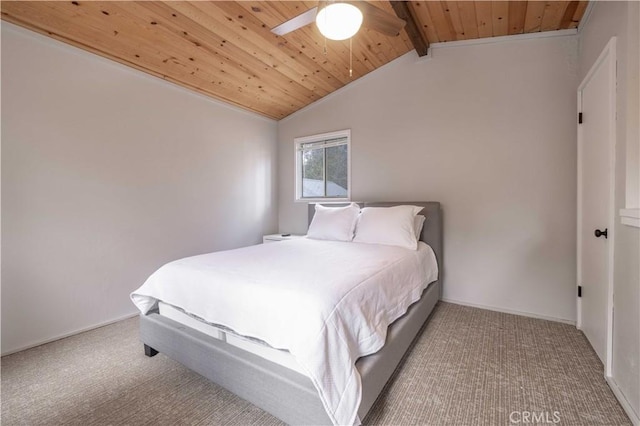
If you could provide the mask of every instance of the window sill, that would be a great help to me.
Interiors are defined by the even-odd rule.
[[[621,209],[619,213],[622,224],[634,227],[640,228],[640,208],[636,208],[634,209]]]

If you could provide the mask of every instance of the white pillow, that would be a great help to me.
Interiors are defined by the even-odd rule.
[[[360,211],[360,206],[356,203],[352,203],[348,206],[344,207],[325,207],[319,204],[315,205],[315,213],[307,233],[307,237],[313,239],[323,240],[352,241],[356,222]]]
[[[423,228],[426,217],[423,215],[416,215],[414,218],[414,223],[415,235],[417,240],[420,240],[421,233]]]
[[[390,245],[416,250],[418,245],[418,239],[416,236],[416,222],[415,217],[423,208],[418,206],[402,205],[403,206],[385,207],[370,207],[362,209],[357,223],[355,236],[353,240],[355,242]]]

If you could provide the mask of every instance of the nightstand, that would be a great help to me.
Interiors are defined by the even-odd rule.
[[[263,238],[263,243],[269,243],[288,240],[300,238],[304,238],[306,236],[304,235],[296,235],[282,236],[282,234],[272,234],[270,235],[264,235]]]

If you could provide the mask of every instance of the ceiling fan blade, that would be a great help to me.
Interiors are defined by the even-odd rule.
[[[400,32],[406,24],[404,20],[375,6],[368,2],[364,1],[356,1],[351,3],[360,8],[363,14],[363,26],[389,36],[398,36]]]
[[[388,36],[397,36],[404,27],[406,22],[395,15],[387,12],[377,7],[366,1],[346,1],[346,3],[350,3],[359,8],[363,14],[363,26]],[[282,36],[314,22],[318,11],[324,2],[320,1],[318,7],[314,7],[303,13],[279,25],[270,31],[277,35]]]
[[[318,8],[314,7],[307,11],[279,25],[271,30],[271,32],[277,35],[282,36],[309,24],[315,21]]]

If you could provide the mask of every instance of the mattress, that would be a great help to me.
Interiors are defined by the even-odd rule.
[[[204,321],[186,313],[182,310],[165,303],[159,301],[158,305],[160,315],[166,317],[191,328],[199,331],[207,335],[259,356],[265,359],[305,375],[306,373],[289,352],[284,350],[275,349],[263,342],[259,342],[253,339],[238,335],[229,330],[204,322]]]

